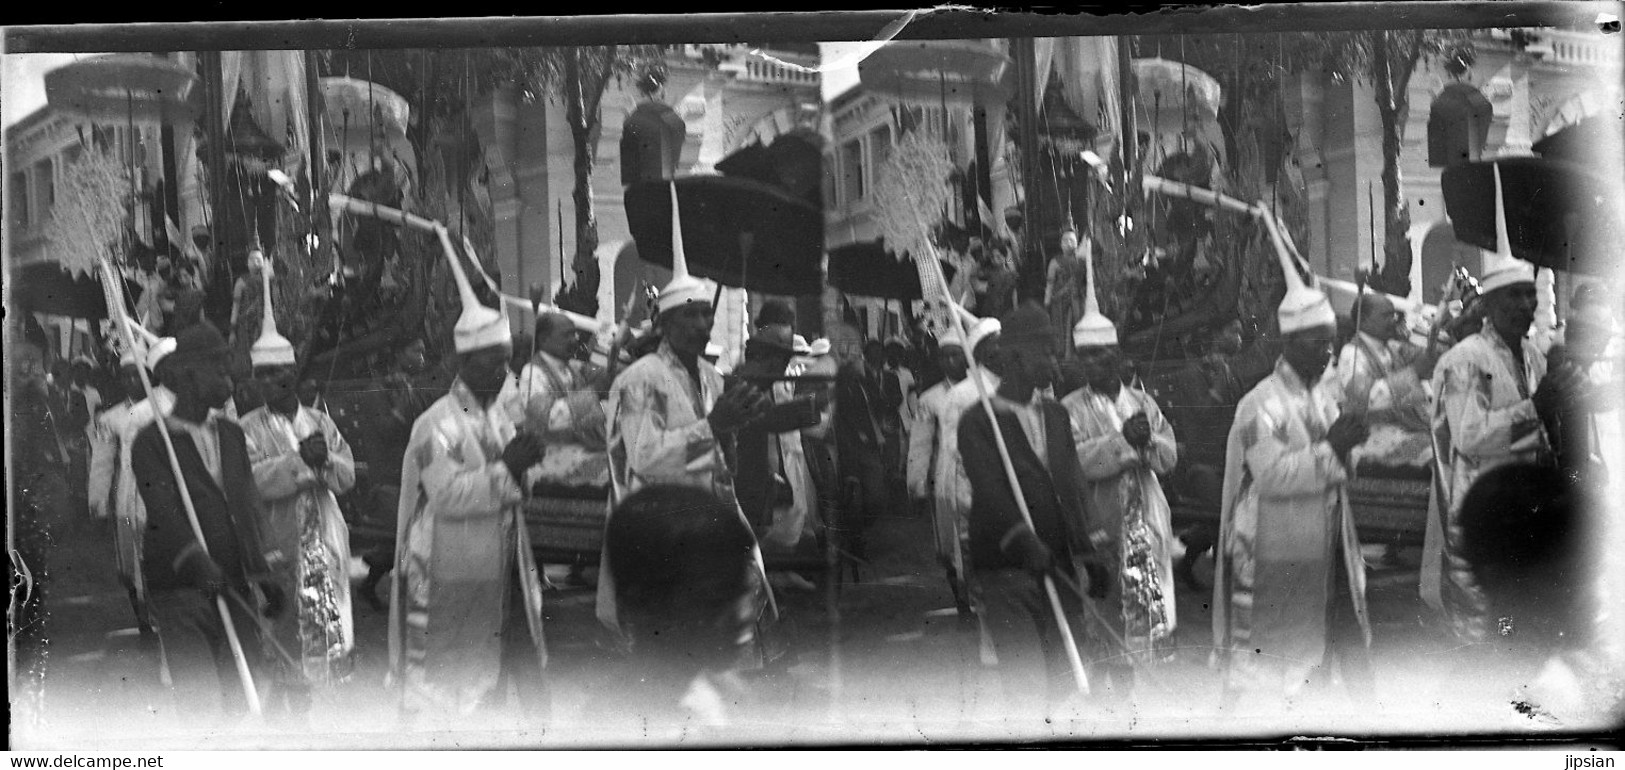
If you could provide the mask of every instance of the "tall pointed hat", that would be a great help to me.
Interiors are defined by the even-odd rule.
[[[1088,239],[1081,239],[1079,247],[1085,266],[1086,284],[1084,314],[1072,329],[1073,347],[1115,346],[1119,343],[1118,331],[1110,319],[1100,312],[1096,289],[1092,242]]]
[[[459,257],[444,226],[437,224],[436,233],[442,244],[443,252],[450,266],[463,309],[453,329],[454,348],[457,353],[467,353],[485,348],[512,345],[512,335],[506,310],[497,310],[483,304],[476,295],[464,271]]]
[[[1502,182],[1498,164],[1492,163],[1495,188],[1495,220],[1497,247],[1494,252],[1482,251],[1484,262],[1484,273],[1480,283],[1480,291],[1485,294],[1497,289],[1522,283],[1534,284],[1535,280],[1535,269],[1531,263],[1518,259],[1512,254],[1506,219]]]
[[[253,366],[262,367],[291,366],[295,365],[295,351],[291,342],[278,333],[272,305],[271,287],[272,265],[257,248],[250,251],[249,258],[250,264],[259,263],[261,270],[263,292],[262,313],[262,329],[259,337],[250,349],[250,359]]]
[[[1289,250],[1273,214],[1264,203],[1259,202],[1257,209],[1269,235],[1281,265],[1288,289],[1277,311],[1280,332],[1284,334],[1322,326],[1336,326],[1336,316],[1327,296],[1317,288],[1306,284],[1299,270],[1298,260]]]
[[[673,279],[659,292],[656,302],[657,312],[662,313],[690,302],[713,303],[717,289],[711,282],[691,276],[688,271],[684,249],[678,196],[675,181],[670,184],[672,216],[672,265]]]

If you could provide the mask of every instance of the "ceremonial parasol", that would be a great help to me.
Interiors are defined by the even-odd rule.
[[[48,103],[54,108],[75,116],[95,121],[129,121],[175,125],[192,122],[200,111],[192,99],[196,76],[186,67],[169,59],[137,54],[116,54],[77,61],[47,72],[44,79]]]
[[[1009,101],[1014,89],[1013,67],[1008,56],[984,43],[973,41],[892,41],[871,53],[858,64],[859,77],[865,87],[879,93],[896,96],[905,100],[932,100],[970,97],[978,106],[997,107]]]
[[[859,242],[838,247],[830,251],[827,269],[829,285],[849,295],[908,301],[924,299],[919,271],[914,258],[908,255],[900,257],[886,249],[883,240]],[[953,265],[945,261],[940,264],[945,278],[950,283],[956,271]]]
[[[324,142],[327,148],[347,155],[387,151],[396,156],[408,169],[416,167],[415,153],[406,133],[411,113],[410,103],[394,91],[376,83],[349,77],[327,77],[319,80],[323,108]]]
[[[750,179],[782,188],[793,195],[815,205],[821,203],[822,138],[812,130],[799,128],[778,136],[770,145],[754,143],[730,155],[717,163],[715,167],[717,171],[729,177]]]
[[[1223,103],[1223,88],[1215,78],[1192,66],[1159,58],[1133,60],[1131,67],[1138,88],[1139,102],[1142,108],[1159,103],[1169,108],[1179,105],[1199,112],[1206,117],[1216,117]]]
[[[348,77],[326,77],[319,80],[325,113],[337,125],[347,113],[357,128],[369,122],[372,129],[394,136],[405,136],[410,117],[410,104],[393,90],[372,82]]]
[[[1612,254],[1625,236],[1619,204],[1621,197],[1620,183],[1591,172],[1589,168],[1568,162],[1534,157],[1518,157],[1459,164],[1446,169],[1441,177],[1446,208],[1459,241],[1490,251],[1496,250],[1494,165],[1500,166],[1504,191],[1507,227],[1512,255],[1539,266],[1566,271],[1602,275],[1613,266]]]
[[[22,312],[34,312],[93,320],[108,318],[108,309],[101,281],[91,275],[73,275],[55,261],[34,262],[18,269],[11,278],[14,282],[11,298]],[[125,280],[125,295],[138,300],[144,289],[140,284]]]
[[[1622,132],[1625,122],[1615,115],[1599,114],[1578,120],[1548,134],[1532,146],[1534,152],[1546,158],[1584,164],[1598,168],[1620,169],[1621,158],[1625,158],[1625,136]]]
[[[679,199],[686,256],[690,273],[725,285],[771,294],[794,296],[816,295],[822,292],[823,216],[819,208],[774,186],[751,179],[708,175],[675,179]],[[643,261],[670,269],[672,260],[670,181],[654,180],[635,183],[626,189],[625,204],[630,231]]]

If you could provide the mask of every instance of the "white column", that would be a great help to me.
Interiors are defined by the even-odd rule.
[[[1511,95],[1508,106],[1509,120],[1506,136],[1501,152],[1502,156],[1513,156],[1528,155],[1531,151],[1532,138],[1529,80],[1532,61],[1528,54],[1520,53],[1515,55],[1509,67],[1512,85]]]

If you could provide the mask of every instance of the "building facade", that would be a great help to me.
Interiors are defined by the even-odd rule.
[[[574,141],[562,104],[548,99],[525,104],[515,88],[501,89],[478,109],[475,120],[491,171],[490,194],[497,225],[497,255],[505,286],[544,288],[549,298],[574,277],[568,269],[576,251]],[[769,145],[774,137],[816,118],[819,111],[820,80],[816,45],[737,45],[721,46],[669,46],[666,52],[667,78],[663,88],[651,97],[668,105],[684,120],[686,133],[679,156],[678,175],[707,171],[727,154],[758,141]],[[622,170],[619,153],[623,124],[645,98],[629,81],[611,84],[602,97],[600,132],[595,141],[591,191],[599,238],[599,312],[604,319],[615,318],[640,278],[647,285],[663,285],[670,272],[639,262],[633,247],[623,201]],[[717,327],[737,328],[746,307],[740,293],[726,292]]]

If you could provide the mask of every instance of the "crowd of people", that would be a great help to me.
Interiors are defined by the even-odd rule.
[[[623,335],[598,366],[584,359],[579,322],[556,312],[535,319],[533,355],[516,367],[510,320],[466,291],[453,335],[457,374],[443,391],[421,390],[422,342],[406,346],[397,371],[380,381],[391,410],[363,447],[349,442],[325,411],[302,400],[296,349],[277,332],[269,295],[251,363],[262,403],[236,417],[224,337],[204,320],[145,342],[119,360],[119,398],[101,396],[79,363],[43,383],[38,355],[19,357],[19,434],[32,461],[63,466],[93,514],[117,521],[118,567],[143,634],[157,635],[178,706],[198,721],[244,711],[251,679],[268,708],[295,715],[309,711],[313,689],[344,678],[354,640],[349,530],[337,499],[356,486],[358,452],[375,477],[367,499],[396,513],[394,548],[367,552],[366,600],[389,572],[389,677],[410,724],[509,704],[540,724],[551,714],[543,589],[524,509],[532,500],[601,508],[607,516],[597,574],[596,615],[626,657],[625,692],[598,693],[590,706],[609,717],[630,708],[689,724],[728,725],[749,701],[738,672],[773,664],[777,592],[807,587],[801,576],[767,569],[768,557],[826,536],[859,569],[875,557],[866,536],[883,513],[907,504],[930,512],[937,554],[966,627],[978,629],[983,660],[997,671],[1007,713],[1049,715],[1069,706],[1085,680],[1097,696],[1125,699],[1172,654],[1179,545],[1164,484],[1174,476],[1220,514],[1212,593],[1213,635],[1225,709],[1287,704],[1337,676],[1361,703],[1375,699],[1365,564],[1347,489],[1364,447],[1418,445],[1433,453],[1428,540],[1420,591],[1466,644],[1517,635],[1540,654],[1523,685],[1548,676],[1554,659],[1575,679],[1600,605],[1584,576],[1582,496],[1606,469],[1583,411],[1605,392],[1606,347],[1618,331],[1599,297],[1573,302],[1566,348],[1547,354],[1526,338],[1536,310],[1533,267],[1506,256],[1486,271],[1475,306],[1461,313],[1482,327],[1431,331],[1438,344],[1405,345],[1401,314],[1380,294],[1360,297],[1357,331],[1336,356],[1337,318],[1327,297],[1286,265],[1289,288],[1276,314],[1279,354],[1257,379],[1236,371],[1243,341],[1236,323],[1214,329],[1207,356],[1176,378],[1175,400],[1212,407],[1176,424],[1139,379],[1127,376],[1118,333],[1088,288],[1063,370],[1051,313],[1032,302],[987,319],[968,315],[935,340],[929,361],[901,342],[868,341],[860,359],[837,363],[826,340],[805,341],[789,304],[767,301],[739,362],[724,376],[711,349],[715,285],[686,274],[679,243],[674,279],[658,293],[648,333]]]

